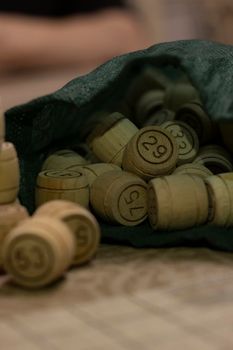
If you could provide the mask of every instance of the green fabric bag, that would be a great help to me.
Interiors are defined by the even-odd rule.
[[[17,149],[20,160],[21,179],[20,198],[23,204],[33,213],[34,207],[34,192],[36,177],[47,154],[51,149],[67,147],[84,139],[94,122],[93,113],[103,106],[114,104],[123,98],[132,79],[147,65],[153,64],[172,78],[186,72],[194,86],[199,90],[201,98],[211,118],[216,121],[228,121],[233,120],[233,47],[208,41],[191,40],[189,41],[180,41],[155,45],[145,50],[135,52],[114,58],[87,75],[74,79],[62,88],[54,93],[34,100],[24,105],[10,109],[6,114],[6,128],[7,140],[13,142]],[[113,226],[102,223],[103,240],[113,243],[131,244],[138,247],[159,247],[183,245],[208,246],[229,251],[233,251],[233,233],[232,229],[227,229],[204,226],[186,230],[171,232],[155,232],[150,228],[148,222],[136,227]]]

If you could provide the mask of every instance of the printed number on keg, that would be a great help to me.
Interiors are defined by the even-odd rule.
[[[129,206],[135,202],[135,201],[139,199],[140,195],[138,191],[135,190],[129,193],[129,197],[128,198],[124,197],[124,199],[125,203]],[[135,210],[144,208],[142,206],[138,206],[136,207],[130,207],[129,209],[131,217],[132,216],[135,214],[133,214],[134,210]]]
[[[40,269],[44,262],[43,255],[40,249],[36,246],[33,246],[27,249],[25,248],[20,248],[16,249],[15,254],[15,258],[17,263],[21,270],[36,269]]]
[[[175,129],[171,129],[170,132],[176,139],[183,139],[185,136],[184,132],[181,130],[176,131]],[[178,144],[180,149],[185,149],[187,146],[186,142],[183,141],[185,140],[177,140]]]
[[[151,142],[145,141],[147,142],[142,142],[142,146],[143,146],[145,150],[150,151],[151,151],[151,146],[153,146],[157,145],[158,141],[158,140],[155,136],[151,135],[147,137],[149,138],[147,139],[151,139]],[[154,150],[152,151],[152,153],[155,158],[159,158],[163,156],[167,151],[167,148],[163,145],[159,145],[156,147],[156,151]],[[153,148],[154,149],[154,146]]]
[[[87,227],[83,225],[84,226],[79,226],[76,232],[76,236],[78,243],[79,246],[84,246],[88,244],[88,229]]]

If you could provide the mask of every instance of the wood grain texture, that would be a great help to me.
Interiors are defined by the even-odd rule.
[[[91,141],[89,140],[90,147],[95,155],[103,162],[109,163],[113,163],[119,166],[122,164],[123,151],[125,147],[129,141],[138,130],[138,129],[128,118],[123,118],[114,123],[114,125],[110,125],[108,129],[100,132],[99,136],[94,130],[95,136],[91,136]],[[109,116],[111,121],[111,116]]]
[[[198,348],[205,350],[231,350],[233,345],[232,334],[233,310],[232,296],[233,284],[233,263],[232,254],[214,251],[204,248],[138,249],[122,246],[101,245],[96,258],[88,265],[68,272],[65,279],[41,291],[25,291],[13,284],[5,277],[0,277],[0,332],[1,344],[4,349],[31,350],[63,350],[64,348],[84,350],[116,350],[120,349],[129,350],[154,350],[155,346],[162,350],[180,350],[182,346],[194,350]]]
[[[180,165],[192,162],[197,155],[199,148],[199,142],[198,137],[195,131],[187,124],[181,121],[175,121],[168,121],[162,124],[161,125],[161,129],[162,128],[170,133],[175,139],[177,143],[178,149],[178,157],[177,164]]]
[[[16,151],[14,145],[9,142],[3,142],[0,154],[0,204],[11,203],[15,201],[18,195],[20,175],[19,170],[19,164]]]
[[[82,205],[88,208],[89,202],[89,186],[87,178],[85,174],[81,171],[78,172],[73,170],[47,170],[39,173],[37,179],[37,183],[35,193],[35,197],[36,207],[37,207],[48,201],[58,199],[63,199],[71,201]]]
[[[211,224],[219,226],[228,227],[233,227],[233,210],[232,206],[233,194],[233,173],[228,173],[226,174],[221,174],[214,176],[209,177],[205,179],[205,183],[206,183],[209,196],[209,220]]]
[[[145,182],[137,176],[123,171],[112,171],[100,175],[93,183],[90,190],[90,202],[95,213],[102,218],[107,221],[120,224],[127,226],[133,226],[137,225],[145,220],[147,216],[147,187]]]
[[[38,217],[43,216],[53,217],[60,220],[66,224],[74,235],[76,244],[75,245],[75,254],[71,265],[80,265],[87,262],[93,258],[97,251],[99,245],[100,237],[100,228],[98,223],[94,216],[91,212],[75,203],[70,202],[62,200],[54,200],[39,207],[36,211],[34,215]]]
[[[209,176],[213,175],[211,171],[203,165],[202,165],[198,163],[188,163],[179,166],[174,170],[173,174],[189,174],[198,176],[204,179],[205,178]]]
[[[191,175],[172,175],[161,178],[157,178],[150,181],[148,188],[148,214],[151,225],[155,230],[170,230],[183,229],[200,225],[206,223],[208,216],[208,207],[209,209],[208,194],[204,182],[201,178]]]
[[[148,126],[139,130],[130,141],[126,147],[124,154],[122,166],[124,170],[134,173],[146,180],[148,180],[157,176],[168,174],[172,172],[176,165],[178,157],[178,153],[177,144],[174,138],[170,133],[158,126]]]
[[[75,240],[73,235],[67,225],[56,219],[43,216],[26,219],[8,234],[4,242],[2,253],[3,261],[5,269],[20,286],[31,288],[39,288],[47,285],[54,281],[65,272],[66,269],[70,266],[75,254]]]
[[[15,202],[10,204],[0,205],[0,267],[2,267],[2,249],[4,241],[6,237],[15,226],[19,224],[22,220],[26,219],[29,215],[25,207],[21,206],[18,202]]]
[[[201,145],[208,143],[212,140],[213,140],[216,133],[216,128],[214,124],[210,118],[205,111],[203,105],[199,102],[201,101],[193,101],[191,102],[181,106],[181,108],[177,111],[176,116],[176,120],[178,120],[182,121],[191,126],[193,130],[197,133],[198,138]]]
[[[48,157],[43,164],[42,169],[43,170],[51,170],[51,169],[55,170],[59,170],[68,169],[72,167],[75,171],[74,167],[78,167],[85,164],[88,164],[88,161],[80,155],[75,152],[71,150],[60,150],[56,152],[48,156]]]

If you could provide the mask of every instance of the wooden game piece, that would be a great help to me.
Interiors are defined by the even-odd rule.
[[[16,199],[18,194],[20,177],[19,170],[19,165],[17,155],[15,148],[13,144],[9,142],[3,142],[0,154],[0,204],[5,204],[14,202]]]
[[[233,136],[232,138],[233,132],[233,123],[231,122],[221,122],[223,123],[219,123],[219,127],[222,138],[224,144],[228,150],[228,151],[233,152]]]
[[[136,174],[146,180],[157,176],[171,173],[176,165],[178,156],[177,143],[170,133],[158,126],[149,126],[143,128],[137,132],[128,144],[125,150],[122,165],[123,169]]]
[[[203,105],[199,102],[201,101],[193,101],[184,105],[177,111],[176,116],[176,120],[179,120],[184,122],[190,126],[191,126],[193,130],[197,133],[198,138],[201,145],[205,144],[211,140],[212,139],[213,139],[215,133],[215,129],[214,124],[210,118],[204,110]]]
[[[233,169],[233,165],[231,155],[222,147],[218,145],[207,145],[209,146],[205,146],[201,147],[196,158],[192,161],[195,163],[198,163],[203,165],[209,169],[213,174],[217,174],[227,172],[231,172]]]
[[[98,163],[94,164],[91,164],[83,166],[82,167],[83,171],[87,177],[89,185],[90,187],[91,185],[97,177],[106,172],[108,172],[112,170],[120,170],[122,169],[118,166],[114,164],[108,163]]]
[[[145,220],[147,216],[147,187],[145,182],[135,175],[122,171],[110,171],[112,172],[105,173],[99,176],[92,184],[90,192],[90,201],[93,209],[100,217],[109,222],[121,224],[127,226],[133,226],[137,225]]]
[[[167,108],[172,110],[176,112],[181,106],[194,100],[200,100],[198,92],[191,84],[187,83],[175,83],[177,84],[170,85],[166,90],[164,100],[164,106]]]
[[[1,105],[0,108],[0,151],[5,138],[5,117],[3,112],[1,108]]]
[[[75,255],[72,264],[75,265],[79,265],[87,262],[92,259],[96,252],[99,244],[100,238],[100,229],[98,223],[93,215],[86,209],[74,203],[62,200],[56,200],[46,203],[37,209],[34,215],[39,216],[45,216],[54,217],[62,221],[69,226],[74,235],[76,243]]]
[[[167,131],[171,133],[171,134],[175,139],[177,143],[178,147],[178,157],[177,164],[180,165],[187,163],[194,161],[193,160],[197,155],[199,147],[199,141],[197,135],[193,129],[190,126],[183,122],[179,121],[169,121],[162,124],[161,127]]]
[[[3,243],[6,237],[11,230],[23,220],[27,218],[29,215],[26,209],[26,208],[19,204],[19,202],[15,201],[14,203],[6,204],[1,205],[0,208],[0,267],[2,267],[2,249]]]
[[[233,173],[231,172],[227,173],[220,174],[206,178],[205,181],[209,196],[209,222],[214,225],[226,227],[233,227],[233,208],[232,204],[233,200]]]
[[[152,66],[147,65],[149,66],[144,67],[140,72],[136,74],[130,85],[127,90],[126,96],[126,100],[129,106],[134,107],[138,100],[146,91],[158,89],[159,90],[164,90],[173,83],[172,82],[160,69]]]
[[[213,174],[209,169],[202,165],[197,163],[189,163],[181,165],[175,169],[173,173],[175,175],[180,174],[189,174],[199,176],[204,179],[205,178],[209,176],[213,175]]]
[[[98,126],[89,137],[87,142],[88,142],[90,147],[93,152],[102,162],[111,163],[121,166],[123,154],[123,151],[126,145],[132,137],[139,129],[129,120],[125,118],[120,118],[118,113],[114,113],[107,117],[106,125],[102,125]],[[118,119],[114,119],[118,117]]]
[[[148,187],[148,214],[150,223],[153,229],[158,230],[170,230],[183,229],[203,224],[207,221],[208,213],[208,194],[203,180],[199,177],[191,175],[171,175],[160,178],[157,178],[150,181]]]
[[[94,154],[90,149],[88,145],[86,143],[82,143],[75,146],[75,148],[76,152],[81,155],[81,156],[85,158],[87,164],[97,163],[101,162],[100,161]],[[85,163],[84,165],[86,165]]]
[[[29,288],[37,288],[44,287],[62,276],[73,260],[75,252],[75,241],[74,236],[66,224],[58,219],[40,216],[28,219],[22,222],[22,224],[13,229],[7,236],[4,242],[3,249],[3,260],[5,269],[19,285]]]
[[[175,112],[171,111],[172,110],[164,109],[164,108],[152,114],[148,119],[144,121],[144,125],[142,126],[147,126],[156,125],[160,126],[162,124],[168,121],[173,121],[175,118]]]
[[[154,113],[161,110],[163,106],[164,95],[164,91],[160,90],[149,90],[142,95],[136,104],[135,111],[136,109],[136,113],[135,117],[139,125],[142,126],[145,121]]]
[[[61,170],[66,169],[72,166],[79,166],[83,165],[88,164],[88,161],[80,155],[75,152],[71,150],[65,150],[67,149],[63,150],[60,150],[52,154],[47,158],[43,164],[42,169],[43,170],[52,170],[50,169],[57,170]]]
[[[71,170],[47,170],[39,173],[37,180],[36,190],[35,194],[35,198],[36,208],[46,202],[57,199],[62,199],[77,203],[84,206],[84,207],[88,207],[89,203],[89,186],[88,181],[86,176],[83,172],[79,172]]]

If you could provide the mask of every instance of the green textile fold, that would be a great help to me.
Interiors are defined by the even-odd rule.
[[[185,72],[192,83],[198,89],[202,101],[211,118],[216,121],[233,121],[233,47],[209,41],[188,40],[157,44],[147,49],[115,57],[88,74],[74,79],[62,88],[52,94],[38,98],[26,104],[12,108],[6,112],[6,139],[14,143],[16,147],[20,161],[21,178],[20,187],[20,200],[32,213],[34,209],[34,192],[36,177],[46,156],[51,150],[69,147],[83,141],[95,122],[95,112],[112,106],[123,99],[132,79],[139,74],[146,65],[152,65],[158,68],[173,80]],[[211,246],[215,248],[233,251],[233,230],[206,226],[174,232],[154,232],[147,223],[132,228],[102,224],[103,239],[112,243],[130,244],[139,247],[156,247],[182,245],[194,245]]]

